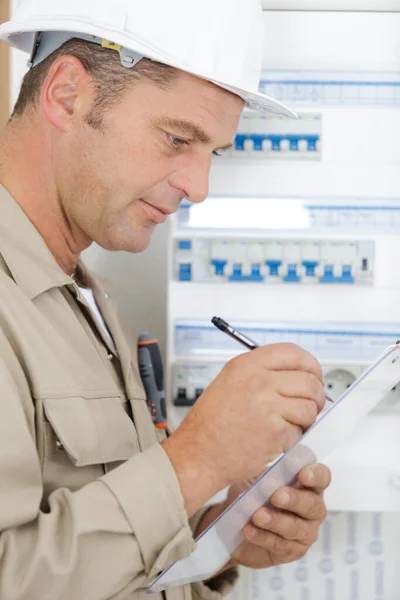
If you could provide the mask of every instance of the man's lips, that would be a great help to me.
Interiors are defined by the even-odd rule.
[[[169,215],[176,211],[161,208],[162,209],[152,205],[148,203],[141,198],[140,201],[150,220],[158,224],[164,223]]]

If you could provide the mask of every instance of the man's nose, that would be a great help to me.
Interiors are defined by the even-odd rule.
[[[204,201],[209,195],[209,179],[211,164],[211,157],[192,157],[184,156],[185,160],[169,178],[169,184],[176,189],[180,190],[181,195],[193,203],[199,203]]]

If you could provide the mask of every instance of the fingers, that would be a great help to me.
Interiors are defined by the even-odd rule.
[[[273,564],[277,565],[287,563],[301,559],[305,555],[309,548],[309,545],[303,544],[295,540],[289,540],[269,531],[264,531],[261,529],[252,525],[248,525],[244,528],[243,533],[244,537],[253,545],[257,546],[270,553],[271,557],[273,557]]]
[[[306,488],[312,488],[315,493],[322,494],[329,486],[331,482],[331,472],[329,468],[324,465],[312,465],[305,468],[301,471],[298,476],[298,481]]]
[[[275,389],[280,395],[293,400],[302,400],[312,402],[316,407],[313,414],[314,422],[319,412],[324,408],[325,402],[325,396],[324,387],[321,381],[313,374],[306,372],[280,371],[271,374],[271,379],[274,384]]]
[[[274,507],[284,510],[309,521],[322,521],[327,517],[327,512],[322,494],[310,490],[300,489],[295,489],[291,487],[283,487],[272,495],[271,502]]]
[[[252,359],[255,359],[268,369],[280,371],[284,370],[295,371],[304,371],[312,374],[323,383],[323,374],[321,366],[315,357],[305,350],[291,343],[284,343],[282,344],[272,344],[255,349],[251,353]]]
[[[271,504],[280,510],[276,510],[264,507],[260,509],[253,515],[252,522],[257,528],[265,533],[270,533],[289,541],[295,541],[308,547],[317,540],[319,524],[328,516],[322,494],[329,485],[331,478],[330,470],[323,465],[313,465],[305,468],[299,474],[299,481],[306,489],[297,489],[290,487],[284,487],[278,490],[271,498]],[[267,543],[268,545],[272,543],[279,544],[279,540],[261,535],[255,536],[260,544]],[[255,527],[248,526],[248,532],[252,531]]]
[[[315,422],[318,416],[319,408],[316,402],[312,400],[299,399],[295,398],[279,398],[279,414],[288,422],[301,427],[305,430],[312,426]]]
[[[269,532],[289,541],[296,541],[301,544],[309,546],[317,541],[319,524],[318,520],[312,521],[306,520],[295,514],[275,511],[270,509],[262,508],[253,515],[252,522],[256,527],[265,532]]]

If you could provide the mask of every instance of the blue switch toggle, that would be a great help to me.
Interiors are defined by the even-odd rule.
[[[259,282],[263,282],[264,278],[261,274],[261,264],[256,263],[252,263],[252,268],[251,275],[245,278],[246,281]]]
[[[192,241],[190,240],[180,240],[179,243],[179,250],[192,250]]]
[[[292,151],[297,152],[298,150],[298,145],[300,138],[299,136],[289,135],[286,136],[286,137],[289,141],[289,150]]]
[[[232,274],[229,278],[230,281],[244,281],[244,278],[242,272],[242,264],[236,263],[233,266],[233,270]]]
[[[308,147],[308,151],[312,152],[316,152],[317,150],[317,142],[318,142],[320,138],[318,135],[312,136],[314,135],[306,135],[301,139],[305,139],[307,142]]]
[[[270,272],[269,273],[270,277],[279,277],[279,268],[282,264],[282,260],[266,260],[265,265],[269,268]]]
[[[342,283],[347,283],[352,284],[355,282],[355,278],[352,274],[352,269],[351,265],[343,265],[342,270],[342,274],[340,278],[337,278],[337,282]]]
[[[284,138],[284,136],[280,135],[268,135],[266,139],[268,139],[271,141],[272,147],[272,151],[280,151],[281,147],[281,142]]]
[[[265,280],[261,274],[261,265],[256,263],[252,264],[252,269],[251,274],[247,276],[243,275],[242,270],[242,264],[233,264],[233,270],[232,274],[229,278],[230,281],[251,282],[262,282]]]
[[[286,276],[282,279],[286,282],[299,282],[300,278],[297,274],[297,264],[289,264],[288,267],[288,272]]]
[[[244,151],[244,145],[246,140],[249,139],[250,136],[246,134],[237,134],[235,138],[235,150],[240,151]]]
[[[212,260],[211,263],[214,267],[215,265],[215,275],[220,276],[224,276],[224,271],[227,264],[227,261],[225,260]]]
[[[333,265],[325,265],[324,269],[324,273],[320,280],[321,283],[335,283],[336,279],[333,274],[333,269],[334,269]]]
[[[259,134],[253,134],[251,137],[254,143],[254,150],[257,151],[263,151],[263,142],[266,138],[265,135]]]
[[[315,270],[319,263],[318,261],[303,261],[302,263],[306,270],[305,276],[309,277],[315,277]]]
[[[192,281],[192,267],[191,263],[181,263],[179,266],[179,281]]]

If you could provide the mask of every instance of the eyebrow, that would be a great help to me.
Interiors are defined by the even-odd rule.
[[[165,117],[162,117],[156,121],[156,124],[161,127],[165,127],[170,128],[175,130],[179,130],[185,135],[189,135],[192,139],[192,141],[196,141],[200,142],[204,144],[212,144],[212,138],[202,129],[196,124],[193,121],[181,119]],[[219,150],[223,150],[232,148],[232,144],[229,144],[223,147],[217,149]]]

